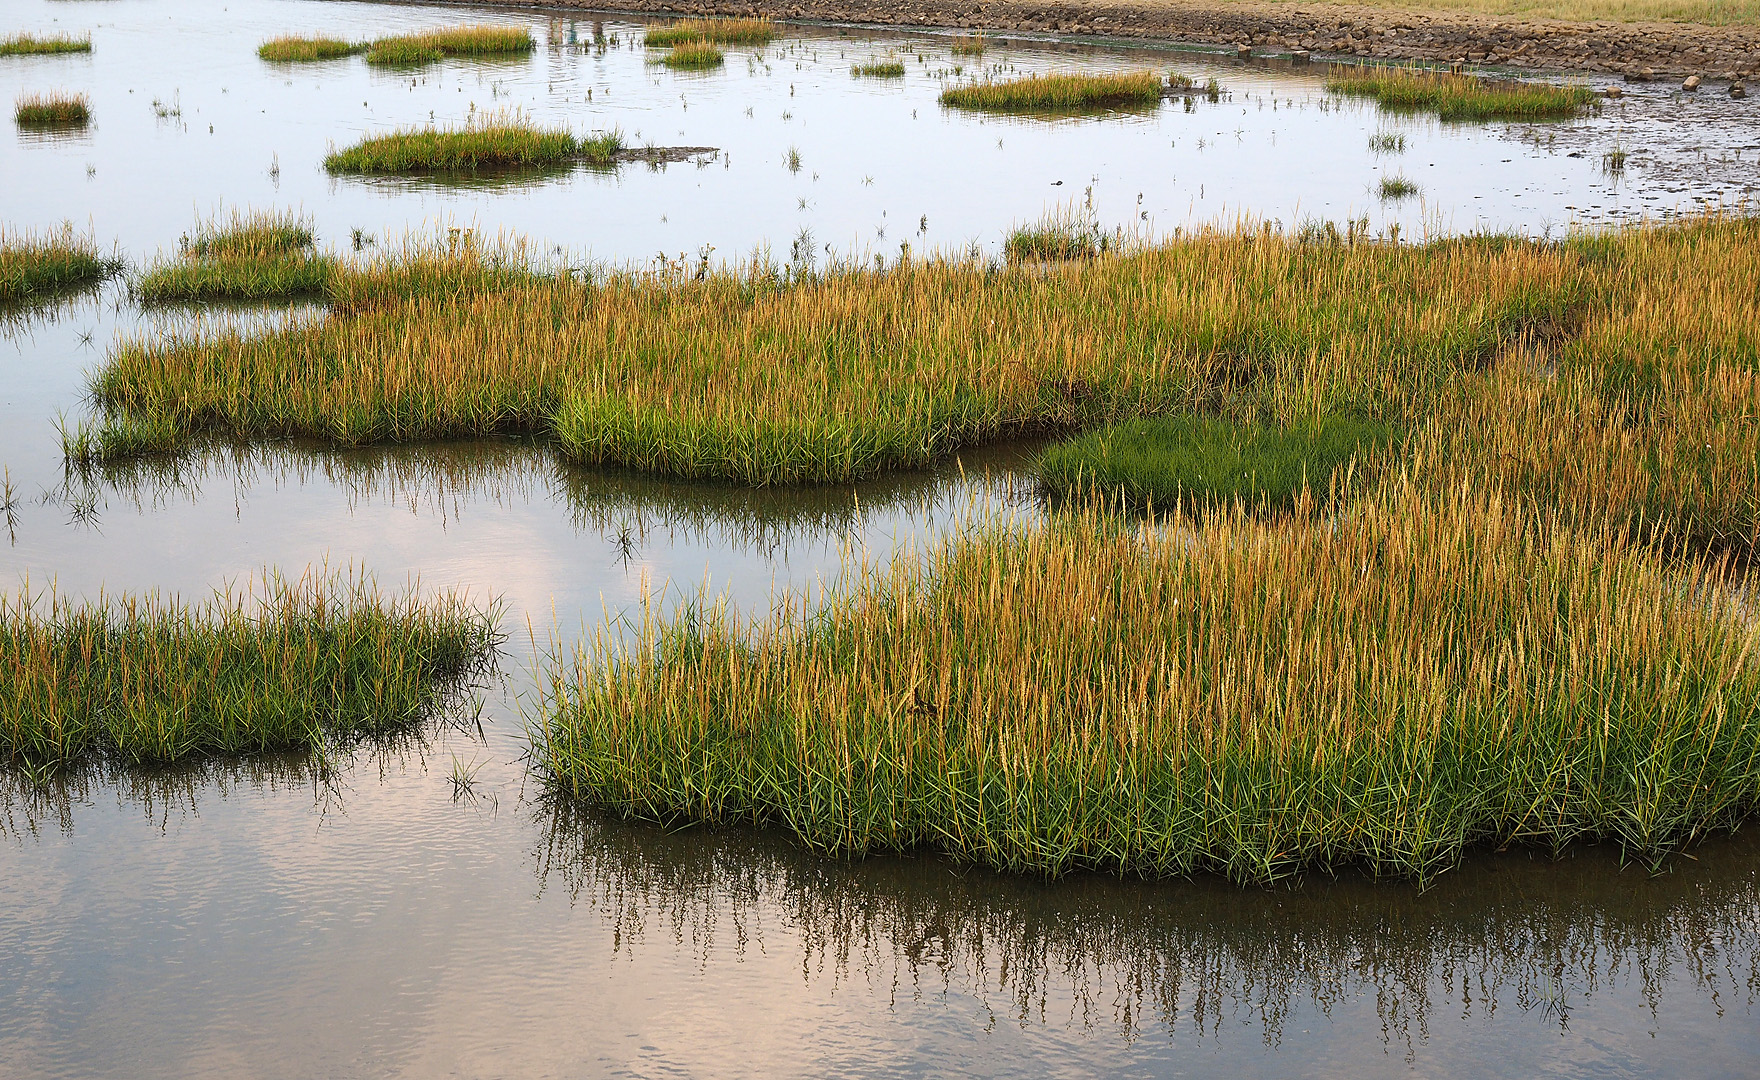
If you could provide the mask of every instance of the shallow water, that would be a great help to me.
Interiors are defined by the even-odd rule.
[[[388,586],[456,587],[505,605],[507,681],[487,690],[483,724],[362,751],[320,776],[302,761],[258,760],[171,771],[84,774],[42,792],[0,773],[0,1075],[66,1077],[1020,1074],[1745,1075],[1760,1049],[1760,847],[1741,839],[1709,843],[1654,877],[1593,850],[1555,864],[1525,852],[1475,859],[1420,896],[1406,883],[1308,881],[1298,889],[1244,891],[1219,882],[1026,881],[968,872],[931,858],[830,864],[751,833],[666,833],[547,805],[521,758],[535,652],[704,589],[758,615],[779,587],[817,588],[855,563],[928,543],[985,512],[1034,514],[1016,473],[1031,447],[1000,447],[853,487],[758,491],[572,468],[527,440],[343,453],[278,443],[84,478],[63,471],[55,423],[82,416],[84,379],[118,336],[313,315],[311,310],[141,313],[115,286],[52,304],[0,312],[0,463],[9,484],[0,580],[81,595],[156,588],[191,595],[263,571],[364,565]],[[1322,69],[1239,63],[1196,52],[1029,40],[996,43],[983,63],[1009,71],[1170,68],[1227,86],[1224,100],[1085,120],[988,119],[940,110],[936,72],[953,69],[945,35],[798,27],[767,50],[732,49],[724,71],[680,76],[645,64],[636,23],[615,17],[262,0],[14,0],[0,29],[93,31],[92,56],[0,60],[0,92],[86,90],[97,120],[84,135],[0,139],[0,225],[41,229],[69,219],[140,265],[210,213],[229,207],[299,207],[332,248],[451,225],[527,235],[575,260],[736,259],[764,243],[785,260],[808,231],[814,258],[976,247],[994,255],[1008,229],[1064,205],[1151,235],[1249,213],[1285,223],[1369,217],[1371,231],[1553,230],[1743,197],[1759,146],[1743,103],[1644,86],[1591,119],[1568,124],[1445,126],[1326,97]],[[696,162],[466,183],[330,181],[321,155],[366,133],[470,113],[512,107],[582,130],[619,126],[636,144],[716,146]],[[282,68],[254,58],[260,39],[293,30],[359,37],[471,18],[527,23],[545,44],[529,59],[384,74],[353,60]],[[853,80],[849,65],[898,51],[908,64],[903,82]],[[1421,198],[1383,205],[1371,188],[1389,170],[1419,182]],[[1404,154],[1375,156],[1367,140],[1381,130],[1408,136]],[[1631,151],[1623,176],[1605,175],[1603,154]]]

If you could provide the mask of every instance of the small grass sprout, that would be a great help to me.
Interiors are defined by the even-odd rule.
[[[1605,174],[1611,176],[1618,176],[1623,174],[1629,157],[1628,152],[1623,149],[1617,149],[1604,153],[1602,157],[1602,169]]]
[[[83,94],[50,93],[25,95],[15,102],[15,121],[20,127],[45,129],[62,128],[80,128],[89,124],[91,115],[87,96]]]
[[[1530,120],[1563,119],[1578,116],[1596,103],[1595,93],[1586,86],[1503,80],[1410,68],[1381,66],[1330,76],[1326,85],[1329,92],[1374,98],[1383,109],[1392,112],[1435,112],[1443,121]]]
[[[973,83],[946,89],[940,96],[941,104],[959,108],[988,111],[1053,113],[1149,106],[1160,102],[1162,86],[1159,76],[1149,72],[1105,75],[1067,74],[1034,75],[1010,81]]]
[[[90,34],[78,37],[63,35],[40,36],[29,33],[18,33],[0,39],[0,56],[65,54],[72,53],[88,53],[92,51]]]
[[[283,35],[263,42],[258,49],[258,54],[261,59],[272,62],[313,62],[343,58],[364,52],[369,48],[368,44],[321,36]]]
[[[664,26],[650,28],[645,32],[644,43],[648,48],[669,48],[688,42],[706,42],[719,46],[766,45],[778,36],[777,23],[767,18],[708,18],[677,21]]]

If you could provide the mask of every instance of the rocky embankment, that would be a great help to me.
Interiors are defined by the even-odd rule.
[[[1039,3],[938,0],[617,0],[608,6],[635,12],[687,15],[767,15],[775,18],[1131,37],[1392,59],[1419,59],[1636,74],[1650,68],[1659,77],[1698,74],[1709,80],[1751,80],[1760,67],[1760,28],[1664,23],[1570,22],[1491,17],[1457,12],[1425,13],[1339,5],[1229,3],[1213,6],[1140,0],[1136,3]],[[582,7],[582,0],[525,0],[531,7]]]

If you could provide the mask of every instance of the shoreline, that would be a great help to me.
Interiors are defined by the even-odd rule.
[[[1395,61],[1421,60],[1638,76],[1647,68],[1659,79],[1697,74],[1707,81],[1751,81],[1760,70],[1760,27],[1647,22],[1575,22],[1486,16],[1468,12],[1420,12],[1347,5],[1307,5],[1248,2],[1220,6],[1151,0],[1133,2],[987,2],[983,0],[911,0],[907,3],[880,3],[875,0],[621,0],[612,8],[559,0],[513,0],[495,6],[649,15],[762,17],[883,27],[919,27],[1152,40],[1284,52],[1300,49],[1337,56]]]

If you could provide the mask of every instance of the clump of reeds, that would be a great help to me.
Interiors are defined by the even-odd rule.
[[[1380,180],[1378,186],[1378,194],[1383,201],[1397,201],[1405,199],[1417,194],[1419,190],[1418,185],[1403,176],[1383,176]]]
[[[1151,72],[1106,75],[1068,74],[1035,75],[1004,82],[983,82],[948,88],[939,97],[943,105],[971,109],[997,111],[1048,112],[1094,110],[1153,105],[1161,99],[1162,84],[1159,76]]]
[[[371,174],[390,175],[429,172],[475,171],[480,169],[553,167],[577,163],[609,166],[623,146],[621,135],[615,132],[580,137],[563,128],[542,128],[520,117],[492,116],[474,122],[461,129],[419,128],[368,138],[352,147],[328,154],[324,168],[334,174]]]
[[[1647,860],[1752,814],[1760,786],[1760,633],[1749,614],[1758,597],[1701,560],[1664,570],[1645,548],[1557,529],[1525,501],[1480,497],[1470,488],[1433,492],[1397,477],[1339,517],[1308,509],[1263,520],[1241,509],[1131,529],[1090,512],[1036,526],[995,526],[861,572],[821,605],[793,597],[755,629],[700,604],[667,621],[649,614],[635,643],[610,636],[552,667],[535,754],[559,791],[624,814],[667,821],[776,825],[817,851],[845,857],[930,847],[998,869],[1054,875],[1081,869],[1155,876],[1215,871],[1245,882],[1349,865],[1428,880],[1472,846],[1612,840]]]
[[[902,78],[906,74],[903,62],[892,60],[853,65],[851,69],[852,75],[859,78]]]
[[[981,32],[974,34],[963,34],[955,35],[951,43],[950,50],[953,56],[982,56],[988,48],[988,39],[986,33]]]
[[[1404,153],[1407,147],[1406,137],[1403,133],[1393,132],[1378,132],[1370,136],[1369,147],[1372,153],[1388,155]]]
[[[1444,120],[1530,120],[1559,119],[1577,116],[1596,102],[1595,94],[1586,86],[1498,80],[1411,68],[1376,67],[1333,76],[1326,81],[1329,92],[1374,98],[1382,108],[1391,111],[1434,111]]]
[[[727,18],[723,19],[690,19],[648,29],[644,38],[645,46],[652,48],[667,48],[690,42],[706,42],[720,46],[741,45],[764,45],[774,40],[778,33],[776,24],[768,18]]]
[[[1328,493],[1337,472],[1389,445],[1393,434],[1386,425],[1345,417],[1310,418],[1286,425],[1235,422],[1222,417],[1182,416],[1131,421],[1102,428],[1049,448],[1034,462],[1033,474],[1044,489],[1061,500],[1094,493],[1115,504],[1168,508],[1181,503],[1204,507],[1240,503],[1253,508],[1289,509],[1305,496]]]
[[[490,659],[498,641],[493,619],[456,596],[381,595],[369,579],[312,575],[296,583],[270,577],[254,589],[227,591],[198,606],[155,595],[101,596],[90,604],[25,592],[0,597],[0,760],[34,766],[62,766],[97,754],[129,763],[166,762],[198,756],[316,747],[409,728],[437,714]]]
[[[417,65],[445,58],[476,58],[515,55],[531,52],[535,46],[529,30],[524,27],[478,24],[425,31],[373,40],[366,50],[366,61],[371,64],[389,66]]]
[[[85,94],[67,94],[52,92],[27,95],[18,99],[15,104],[15,122],[22,127],[45,128],[68,128],[83,127],[90,122],[89,100]]]
[[[698,70],[714,68],[723,65],[724,55],[721,49],[709,42],[699,40],[681,42],[666,53],[660,62],[671,68],[685,70]]]
[[[29,33],[19,33],[0,39],[0,56],[87,53],[92,50],[90,34],[79,37],[64,35],[36,35]]]
[[[77,235],[69,227],[46,235],[0,231],[0,303],[16,302],[65,290],[96,284],[117,271],[121,263],[102,254],[90,238]]]
[[[274,62],[311,62],[343,58],[364,52],[369,48],[369,44],[321,36],[285,35],[267,40],[259,46],[258,55],[262,60]]]
[[[1092,216],[1081,213],[1072,208],[1064,208],[1048,214],[1035,224],[1019,226],[1010,231],[1004,243],[1005,258],[1012,263],[1031,261],[1057,261],[1096,258],[1110,249],[1113,239]]]
[[[314,236],[309,221],[289,212],[257,212],[246,215],[235,211],[228,223],[210,220],[182,238],[180,258],[160,261],[149,268],[134,285],[134,293],[141,302],[192,302],[218,300],[251,302],[326,295],[337,264],[334,259],[313,252]]]

